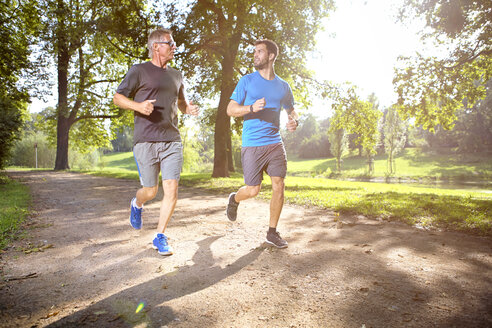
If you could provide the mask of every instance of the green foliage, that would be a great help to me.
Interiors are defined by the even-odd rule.
[[[35,1],[7,1],[1,0],[0,5],[0,124],[0,169],[4,167],[9,157],[11,148],[20,131],[21,126],[25,118],[27,111],[27,102],[29,99],[28,91],[29,89],[28,85],[20,86],[19,81],[23,73],[26,74],[30,66],[28,60],[30,53],[30,46],[37,26],[38,16],[34,5]]]
[[[386,152],[388,156],[388,174],[394,174],[396,170],[394,159],[395,155],[399,153],[403,148],[405,144],[406,140],[406,123],[400,119],[396,108],[392,107],[387,111],[384,122],[384,147]]]
[[[463,181],[468,182],[479,181],[486,182],[492,180],[492,153],[474,154],[460,154],[455,151],[449,150],[443,150],[439,153],[434,151],[424,152],[420,149],[412,148],[414,149],[404,149],[395,159],[395,163],[398,168],[399,174],[394,174],[392,180],[404,182],[409,181],[425,182],[448,181]],[[311,176],[314,171],[319,176],[323,176],[322,172],[329,171],[326,176],[330,176],[329,172],[336,172],[336,158],[328,158],[311,160],[291,159],[288,163],[288,174],[299,176]],[[366,174],[364,170],[365,159],[358,156],[349,156],[344,158],[343,164],[344,168],[339,178],[347,178],[366,179]],[[386,175],[387,169],[387,155],[378,155],[374,157],[374,171],[373,176],[383,179]]]
[[[97,150],[92,150],[94,151],[81,153],[76,151],[71,151],[69,154],[69,159],[70,167],[80,170],[90,170],[95,167],[102,168],[104,167],[104,163],[102,160],[102,155],[101,151]]]
[[[314,135],[310,138],[303,139],[301,143],[299,144],[297,153],[300,158],[311,158],[326,157],[330,155],[330,144],[327,135],[319,133]]]
[[[119,129],[114,131],[115,137],[116,138],[111,141],[112,147],[112,149],[117,152],[125,152],[132,151],[133,145],[133,131],[132,127],[128,126],[123,126]]]
[[[368,157],[369,169],[369,174],[373,172],[372,160],[372,156],[376,154],[376,146],[379,139],[378,122],[382,114],[377,108],[374,99],[367,101],[360,100],[356,92],[355,88],[352,87],[347,90],[345,95],[341,94],[337,97],[333,105],[335,113],[331,121],[330,129],[334,131],[342,129],[347,133],[351,133],[356,135],[355,143],[359,145]]]
[[[301,116],[299,126],[294,132],[287,131],[286,129],[281,129],[281,134],[288,156],[292,155],[302,158],[311,158],[326,157],[330,155],[330,144],[327,136],[324,132],[329,123],[329,119],[321,121],[311,113]]]
[[[46,136],[42,132],[25,131],[21,139],[16,142],[12,152],[12,156],[9,165],[34,168],[36,167],[36,149],[35,145],[37,145],[37,168],[52,168],[54,164],[54,159],[56,150],[48,141]]]
[[[0,150],[0,169],[3,169],[9,158],[11,149],[15,141],[19,136],[22,124],[24,120],[24,116],[27,111],[27,106],[22,101],[14,101],[6,95],[2,95],[0,90],[0,141],[1,145]]]
[[[307,96],[308,90],[302,88],[303,82],[297,79],[301,77],[310,77],[311,73],[305,69],[306,52],[314,48],[316,33],[321,29],[321,19],[328,16],[333,7],[333,2],[324,0],[283,1],[236,1],[229,0],[220,2],[206,1],[189,1],[188,6],[179,6],[174,3],[166,8],[165,15],[174,32],[175,38],[181,47],[177,56],[177,64],[191,80],[193,89],[197,97],[212,99],[220,93],[223,83],[236,83],[243,74],[252,72],[252,53],[254,41],[260,38],[268,38],[277,42],[280,48],[280,54],[276,62],[276,73],[291,83],[296,96],[299,101]],[[224,81],[224,69],[234,70],[233,81]],[[225,67],[230,59],[232,67]]]
[[[419,54],[415,57],[400,57],[400,65],[396,70],[394,81],[395,87],[399,95],[400,112],[404,119],[414,117],[417,125],[421,125],[426,129],[433,131],[438,124],[447,129],[452,128],[456,119],[456,111],[463,107],[470,108],[486,96],[486,84],[492,77],[492,27],[490,20],[491,2],[487,0],[473,1],[419,0],[407,0],[401,11],[401,20],[408,20],[417,17],[425,17],[428,29],[422,32],[422,40],[432,40],[438,49],[446,49],[447,54],[441,58],[435,56],[425,57]]]
[[[39,129],[39,122],[45,120],[46,115],[53,112],[53,108],[46,108],[43,112],[32,114],[32,118],[26,121],[23,127],[22,133],[18,133],[21,137],[16,142],[12,150],[9,165],[20,167],[25,167],[36,168],[36,145],[37,147],[37,168],[53,168],[56,151],[55,141],[52,135],[46,135],[45,130]],[[69,163],[74,167],[81,169],[86,169],[100,165],[99,159],[100,155],[97,150],[87,148],[82,152],[77,150],[77,147],[74,146],[69,154]]]
[[[29,213],[28,208],[31,200],[28,188],[16,181],[9,179],[4,173],[0,173],[0,250],[5,248],[8,244],[18,236],[18,232],[23,222]]]
[[[72,146],[82,152],[90,152],[95,147],[109,146],[107,131],[102,119],[118,118],[115,128],[128,122],[128,116],[120,118],[122,111],[112,104],[112,97],[119,82],[127,71],[130,65],[147,57],[146,43],[148,32],[152,27],[150,16],[153,14],[146,11],[146,2],[139,0],[134,1],[120,0],[111,3],[91,0],[78,0],[76,1],[39,1],[38,6],[43,13],[41,20],[40,43],[42,47],[38,53],[38,61],[46,57],[52,59],[57,69],[58,77],[58,103],[54,113],[46,116],[46,120],[42,122],[50,133],[49,138],[57,141],[56,169],[66,169],[68,161],[68,140],[72,140]]]
[[[201,144],[197,141],[192,133],[191,129],[183,127],[180,130],[183,146],[183,171],[195,171],[199,169],[203,163],[201,158],[199,154],[202,150]]]
[[[313,85],[311,78],[313,74],[306,69],[306,53],[314,48],[316,34],[321,28],[322,18],[326,17],[333,8],[333,0],[271,1],[230,0],[218,1],[204,0],[200,1],[188,1],[186,5],[178,5],[177,1],[166,7],[165,16],[174,32],[174,36],[180,46],[177,56],[177,65],[189,80],[196,97],[204,99],[219,99],[216,118],[212,123],[215,125],[214,176],[226,176],[230,141],[230,120],[226,113],[227,104],[237,82],[241,76],[252,72],[252,53],[254,41],[261,38],[267,38],[277,42],[281,52],[276,62],[276,73],[290,84],[295,95],[297,103],[308,104],[310,91],[308,85]],[[236,127],[243,121],[235,119]]]
[[[342,158],[347,154],[348,150],[348,137],[343,129],[328,129],[328,133],[330,144],[330,150],[332,154],[336,160],[336,171],[339,175],[341,172],[341,168]]]

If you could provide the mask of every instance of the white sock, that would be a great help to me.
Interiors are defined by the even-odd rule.
[[[143,208],[143,204],[142,206],[138,206],[136,202],[136,198],[133,199],[133,204],[131,204],[135,207],[140,209]]]

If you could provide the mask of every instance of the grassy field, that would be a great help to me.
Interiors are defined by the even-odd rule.
[[[323,178],[334,168],[334,159],[300,160],[291,160],[288,164],[290,176],[286,179],[285,197],[288,202],[303,205],[311,205],[330,209],[343,214],[361,214],[371,218],[381,218],[387,220],[397,220],[424,227],[437,227],[492,236],[492,190],[491,186],[492,168],[492,156],[469,155],[465,156],[430,154],[421,154],[413,149],[405,151],[397,160],[397,174],[394,178],[404,180],[411,179],[416,180],[424,178],[425,181],[446,180],[453,182],[473,181],[480,182],[480,190],[459,189],[455,187],[448,189],[409,183],[384,183],[353,181]],[[180,184],[196,188],[203,188],[213,192],[224,194],[237,190],[243,183],[242,175],[237,173],[228,178],[211,178],[211,173],[183,173]],[[132,152],[104,155],[102,164],[96,170],[82,172],[96,175],[130,179],[139,179]],[[365,175],[365,160],[357,157],[351,157],[344,160],[344,178],[359,178]],[[386,160],[384,156],[375,158],[375,176],[383,176],[386,169]],[[269,199],[271,195],[270,179],[266,176],[259,198]]]
[[[437,227],[460,231],[472,232],[492,236],[492,193],[490,189],[490,183],[480,190],[445,189],[415,184],[405,184],[345,181],[333,179],[296,176],[318,170],[322,173],[333,164],[333,159],[321,159],[319,160],[289,161],[289,170],[292,175],[287,178],[285,195],[287,202],[303,205],[312,205],[333,210],[342,214],[361,214],[371,218],[381,218],[387,220],[397,220],[424,227]],[[492,172],[492,158],[467,157],[450,159],[441,155],[421,155],[411,150],[402,155],[396,165],[406,170],[406,176],[415,178],[436,175],[458,181],[467,176],[479,177],[486,183]],[[183,173],[180,185],[206,189],[210,191],[224,194],[236,190],[243,185],[242,175],[237,173],[229,178],[211,178],[209,173]],[[132,153],[105,155],[103,168],[88,173],[92,174],[132,179],[139,179]],[[356,167],[364,160],[358,158],[350,158],[344,161],[350,176],[356,177],[362,169]],[[269,199],[271,195],[271,181],[266,176],[259,198]],[[386,160],[380,157],[376,162],[376,172],[382,172]]]
[[[440,180],[463,181],[492,180],[492,154],[455,154],[451,152],[437,153],[423,153],[416,149],[405,149],[396,159],[396,173],[393,178],[404,180],[408,179],[430,181]],[[309,160],[301,159],[294,159],[289,161],[288,166],[289,174],[297,176],[329,176],[336,171],[336,163],[334,158]],[[367,169],[366,158],[362,158],[357,156],[352,156],[343,159],[342,168],[342,177],[349,178],[356,178],[367,177]],[[374,172],[372,176],[377,177],[387,177],[387,159],[386,155],[380,155],[375,157],[374,166]]]
[[[29,212],[28,208],[31,200],[30,194],[27,187],[16,181],[11,180],[4,174],[0,172],[0,250],[6,247],[8,243],[18,237],[22,223],[25,219]]]

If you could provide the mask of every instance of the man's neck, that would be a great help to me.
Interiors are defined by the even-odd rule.
[[[258,70],[258,71],[263,78],[267,80],[273,80],[275,77],[275,73],[273,65],[263,68]]]
[[[167,68],[167,61],[161,61],[161,59],[157,56],[152,58],[151,63],[155,65],[156,66],[160,67],[164,69]]]

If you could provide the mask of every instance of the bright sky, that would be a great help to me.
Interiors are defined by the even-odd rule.
[[[350,82],[358,87],[360,96],[365,99],[374,92],[380,103],[380,108],[388,107],[398,99],[392,87],[393,71],[398,55],[412,55],[423,47],[416,33],[421,26],[414,25],[406,26],[395,21],[402,0],[337,0],[337,10],[326,20],[325,31],[318,33],[317,48],[319,54],[309,61],[309,68],[315,71],[317,78],[337,83]],[[320,102],[316,102],[311,109],[317,116],[324,117],[329,116],[331,110],[329,106]]]

